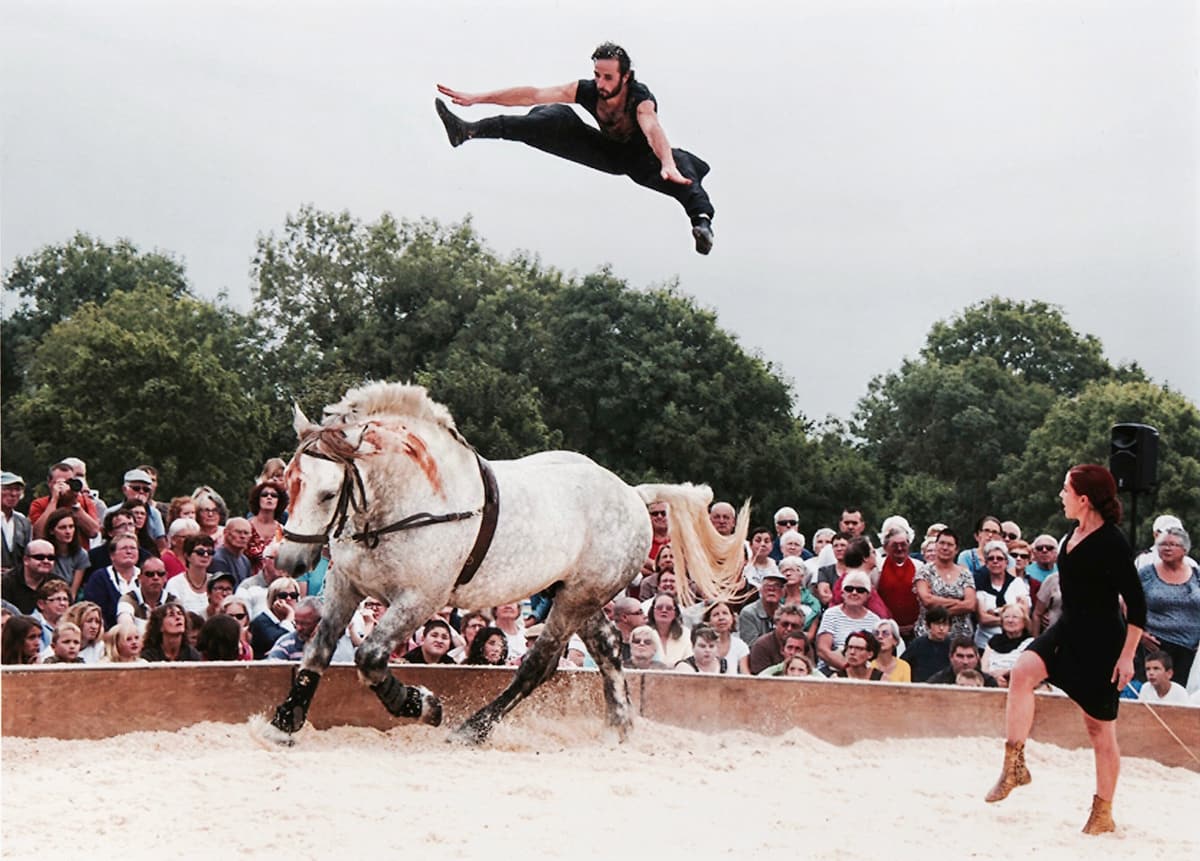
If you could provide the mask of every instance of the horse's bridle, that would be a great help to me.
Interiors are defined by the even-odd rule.
[[[458,587],[470,581],[478,569],[490,546],[497,525],[499,500],[498,485],[493,471],[487,461],[474,451],[484,488],[484,502],[481,508],[471,510],[436,514],[421,512],[410,515],[388,525],[376,528],[366,528],[349,536],[351,540],[363,543],[370,549],[377,547],[383,535],[435,524],[465,520],[477,516],[481,517],[479,532],[456,581]],[[343,468],[343,478],[336,507],[323,532],[304,534],[282,529],[284,539],[299,543],[324,544],[343,535],[352,511],[365,511],[368,505],[364,483],[353,453],[347,455],[329,454],[316,448],[314,441],[298,449],[297,456],[305,455],[335,463]]]

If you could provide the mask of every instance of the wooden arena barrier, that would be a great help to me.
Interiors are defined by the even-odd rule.
[[[798,727],[832,744],[845,745],[861,739],[978,736],[1002,737],[1005,700],[1004,691],[928,685],[894,685],[864,682],[816,682],[632,671],[627,674],[634,711],[650,720],[707,732],[746,730],[772,735]],[[296,667],[292,664],[237,663],[72,667],[5,667],[0,675],[0,729],[6,737],[102,738],[133,731],[173,730],[204,721],[239,723],[254,715],[269,715],[287,692]],[[1152,710],[1132,701],[1121,704],[1118,734],[1123,754],[1200,771],[1189,750],[1200,755],[1200,708],[1158,705]],[[494,697],[510,681],[511,669],[398,665],[392,671],[405,683],[425,685],[442,697],[447,726],[456,724]],[[352,725],[386,729],[402,722],[389,716],[350,666],[334,666],[325,674],[309,715],[313,727]],[[601,683],[593,671],[562,671],[518,708],[518,712],[535,711],[546,716],[603,719]],[[1039,695],[1033,740],[1071,749],[1088,745],[1078,709],[1062,695]],[[1155,711],[1177,739],[1155,718]]]

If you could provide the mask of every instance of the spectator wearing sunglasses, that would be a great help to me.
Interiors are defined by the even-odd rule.
[[[1008,547],[1002,540],[989,541],[984,547],[985,573],[976,577],[977,623],[974,640],[976,647],[982,651],[993,637],[1001,632],[1000,611],[1006,604],[1019,603],[1027,614],[1030,610],[1029,590],[1024,580],[1015,576],[1008,568],[1009,562]]]
[[[144,627],[143,623],[149,619],[150,613],[167,601],[165,588],[168,581],[166,567],[162,559],[152,557],[142,564],[137,576],[138,588],[122,596],[119,602],[117,613],[118,617],[128,614],[139,621],[139,627]]]
[[[841,581],[842,603],[829,607],[823,615],[817,636],[816,647],[819,664],[818,668],[828,675],[844,668],[846,663],[843,647],[848,636],[857,631],[874,630],[882,618],[867,608],[867,602],[873,591],[869,575],[860,569],[854,569],[847,572]]]
[[[215,550],[213,539],[207,535],[201,534],[186,539],[183,546],[184,562],[187,567],[183,573],[169,579],[166,585],[167,595],[173,597],[181,603],[186,610],[204,614],[208,607],[208,577]]]
[[[1007,545],[1011,548],[1013,543],[1022,539],[1022,535],[1020,527],[1013,521],[1005,521],[1001,523],[1001,535]]]
[[[280,638],[286,634],[296,630],[295,617],[295,607],[301,596],[299,586],[295,580],[289,577],[280,577],[271,583],[267,590],[266,609],[251,620],[251,643],[255,659],[260,661]]]
[[[784,535],[792,531],[798,531],[799,518],[796,509],[786,506],[776,511],[774,517],[775,533],[769,557],[776,562],[780,561],[786,554],[780,543]]]

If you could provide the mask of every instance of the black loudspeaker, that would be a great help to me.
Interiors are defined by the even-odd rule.
[[[1112,426],[1109,468],[1117,482],[1118,490],[1138,493],[1150,490],[1157,484],[1158,446],[1159,435],[1156,429],[1148,425],[1133,423],[1123,423]]]

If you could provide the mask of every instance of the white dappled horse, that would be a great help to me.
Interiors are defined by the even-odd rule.
[[[441,723],[441,705],[428,689],[402,685],[388,670],[389,655],[442,607],[488,608],[550,589],[554,599],[543,630],[505,690],[458,728],[458,738],[478,742],[486,738],[494,723],[554,672],[569,636],[578,631],[603,676],[609,723],[624,736],[632,724],[627,690],[620,666],[620,635],[601,608],[631,582],[649,553],[652,535],[647,503],[666,501],[680,588],[687,590],[689,576],[701,592],[712,597],[731,594],[739,580],[748,511],[744,507],[734,536],[719,536],[707,517],[711,490],[689,485],[643,485],[635,489],[586,457],[572,452],[543,452],[512,461],[485,462],[459,434],[448,411],[417,386],[375,382],[351,391],[315,425],[296,408],[297,450],[284,474],[290,501],[289,518],[276,563],[282,571],[301,572],[314,567],[323,544],[329,543],[332,563],[320,626],[306,648],[301,667],[288,697],[270,722],[282,742],[303,725],[313,694],[338,641],[362,599],[370,595],[387,603],[388,609],[355,654],[359,673],[393,715]]]

